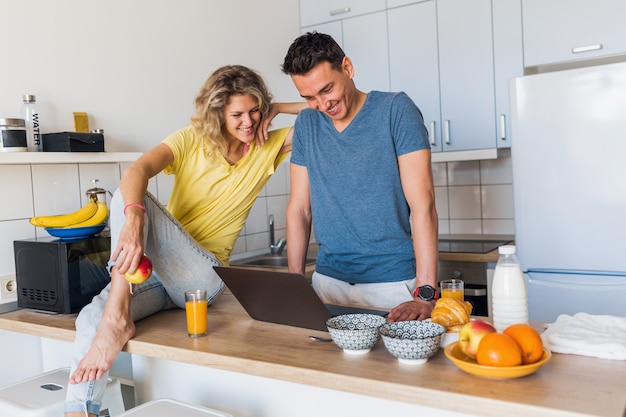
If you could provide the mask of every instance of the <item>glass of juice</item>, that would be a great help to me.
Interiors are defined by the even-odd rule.
[[[185,304],[187,324],[188,334],[191,337],[200,337],[208,334],[208,323],[207,300],[207,292],[204,290],[185,291]]]
[[[449,279],[440,281],[441,293],[441,298],[454,298],[464,302],[464,282],[459,279]]]

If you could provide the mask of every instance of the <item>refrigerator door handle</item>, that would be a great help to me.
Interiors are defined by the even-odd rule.
[[[576,47],[572,48],[572,53],[577,54],[575,53],[580,53],[598,50],[602,50],[603,46],[602,44],[595,44],[591,45],[588,45]]]

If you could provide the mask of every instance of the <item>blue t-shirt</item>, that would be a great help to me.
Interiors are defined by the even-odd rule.
[[[389,93],[373,91],[368,94],[362,108],[343,132],[337,132],[330,118],[320,111],[309,109],[301,111],[295,122],[291,163],[307,167],[309,177],[314,231],[319,248],[316,268],[317,272],[351,283],[367,283],[405,280],[415,278],[415,258],[411,236],[410,211],[402,189],[397,158],[401,155],[430,147],[421,112],[405,93]]]

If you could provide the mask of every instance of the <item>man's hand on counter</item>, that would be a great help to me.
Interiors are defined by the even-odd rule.
[[[424,320],[430,317],[431,311],[433,310],[435,302],[434,300],[426,301],[420,299],[416,299],[413,301],[409,301],[401,304],[390,311],[386,319],[391,322],[409,320]]]

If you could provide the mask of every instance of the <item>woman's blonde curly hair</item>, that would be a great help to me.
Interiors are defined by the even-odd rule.
[[[231,96],[236,95],[251,95],[257,99],[262,120],[267,117],[273,97],[267,88],[262,78],[256,71],[241,65],[230,65],[219,68],[208,78],[195,99],[195,114],[191,119],[191,124],[205,151],[210,152],[214,149],[219,149],[223,153],[227,152],[227,142],[224,130],[224,110]]]

